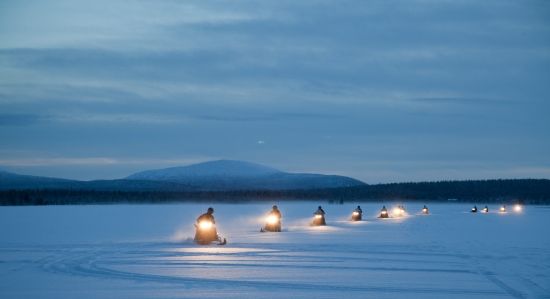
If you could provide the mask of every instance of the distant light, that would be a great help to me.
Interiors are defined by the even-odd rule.
[[[265,144],[265,141],[261,140],[258,140],[257,143],[261,145]]]
[[[516,204],[514,207],[514,211],[520,213],[518,212],[522,212],[522,208],[523,209],[521,205],[520,204]]]
[[[397,216],[404,216],[405,212],[405,210],[403,208],[399,207],[393,209],[393,214]]]

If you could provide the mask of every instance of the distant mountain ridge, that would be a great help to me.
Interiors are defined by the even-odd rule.
[[[344,176],[332,175],[288,173],[266,166],[249,162],[230,160],[216,160],[186,166],[144,171],[133,174],[123,179],[83,181],[16,174],[0,170],[0,189],[67,189],[129,191],[208,191],[241,190],[273,190],[306,189],[330,188],[360,186],[366,184],[358,180]]]
[[[176,167],[139,172],[124,178],[127,180],[146,180],[184,183],[202,190],[249,190],[266,189],[273,190],[306,189],[327,188],[360,186],[366,184],[358,180],[344,176],[296,173],[288,173],[266,166],[254,163],[232,160],[218,160],[200,163],[182,167]]]
[[[42,188],[55,187],[61,185],[68,184],[79,181],[76,181],[65,179],[46,177],[26,175],[22,175],[0,170],[0,189],[5,189],[12,188],[10,189],[30,188]]]
[[[270,175],[283,172],[276,169],[262,165],[249,162],[230,160],[218,160],[214,161],[211,161],[179,167],[174,167],[144,171],[133,174],[124,179],[155,180],[167,180],[178,181],[193,177],[250,177]]]

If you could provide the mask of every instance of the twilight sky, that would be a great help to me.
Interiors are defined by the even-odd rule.
[[[454,179],[550,177],[550,1],[429,1],[295,1],[138,1],[0,1],[0,168],[20,173],[82,179],[119,178],[140,170],[183,165],[220,158],[253,161],[289,171],[330,173],[352,176],[368,183]]]

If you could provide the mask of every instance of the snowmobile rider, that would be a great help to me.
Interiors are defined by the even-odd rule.
[[[272,209],[269,213],[269,216],[273,215],[274,216],[278,218],[279,219],[283,218],[282,217],[282,214],[278,208],[277,205],[273,205]]]
[[[274,205],[268,215],[266,219],[266,223],[264,227],[259,231],[264,232],[281,232],[281,225],[282,227],[281,221],[282,215],[280,211],[276,205]]]
[[[318,208],[316,212],[315,211],[314,215],[323,215],[323,216],[325,215],[325,211],[323,210],[321,206],[318,206]]]
[[[197,223],[199,223],[202,221],[209,221],[213,223],[211,224],[215,224],[215,220],[213,215],[214,211],[215,210],[211,207],[210,206],[207,210],[207,212],[201,215],[197,218]]]
[[[356,206],[358,207],[353,211],[351,218],[352,221],[358,221],[362,220],[362,210],[360,206]]]
[[[311,225],[316,226],[322,226],[326,225],[326,221],[324,215],[325,215],[325,211],[323,210],[321,206],[319,206],[317,210],[314,213],[314,218],[312,223],[311,224]]]
[[[228,242],[225,238],[221,238],[217,233],[214,216],[213,217],[214,209],[211,207],[209,207],[206,213],[199,216],[196,221],[195,228],[196,228],[194,241],[198,244],[203,245],[207,245],[213,242],[217,241],[219,245],[224,245]]]
[[[380,212],[380,214],[378,218],[389,218],[389,216],[386,208],[384,204]]]

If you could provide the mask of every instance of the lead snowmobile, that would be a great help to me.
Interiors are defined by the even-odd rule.
[[[429,210],[425,204],[424,207],[422,209],[422,214],[427,215],[429,214]]]
[[[478,209],[477,210],[477,206],[475,206],[471,209],[471,213],[477,213]]]
[[[380,212],[380,214],[378,218],[389,218],[389,216],[387,210],[385,206],[384,205]]]
[[[311,223],[312,226],[326,226],[325,213],[321,206],[319,206],[317,211],[315,212],[314,213],[314,217]]]
[[[198,217],[196,222],[194,225],[196,230],[194,240],[197,244],[204,245],[208,245],[216,241],[218,245],[225,245],[227,242],[226,238],[222,238],[218,235],[213,214],[214,211],[213,208],[208,208],[207,212]]]
[[[282,215],[277,206],[275,204],[272,208],[272,209],[266,218],[266,223],[264,227],[259,231],[264,232],[281,232],[282,225],[281,222]]]
[[[360,206],[356,206],[358,207],[352,212],[351,220],[354,221],[361,221],[362,219],[362,210]]]

